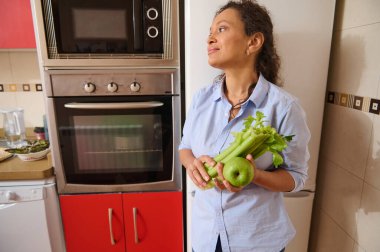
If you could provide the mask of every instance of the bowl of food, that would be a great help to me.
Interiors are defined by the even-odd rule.
[[[46,140],[37,140],[32,142],[28,141],[26,145],[18,148],[6,149],[6,151],[15,155],[21,160],[24,161],[34,161],[42,159],[46,157],[50,150],[49,147],[49,142]]]

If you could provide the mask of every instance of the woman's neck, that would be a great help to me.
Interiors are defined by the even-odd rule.
[[[258,76],[256,72],[250,71],[250,72],[243,73],[245,72],[235,73],[228,72],[224,74],[226,74],[225,83],[225,89],[224,91],[227,98],[230,102],[233,105],[237,103],[247,99],[250,95],[258,79]]]

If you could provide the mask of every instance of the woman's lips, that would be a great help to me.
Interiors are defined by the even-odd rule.
[[[211,54],[219,50],[218,48],[208,48],[208,54]]]

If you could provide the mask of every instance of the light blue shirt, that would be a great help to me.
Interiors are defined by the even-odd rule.
[[[250,115],[255,115],[257,110],[263,112],[268,123],[283,135],[296,135],[282,154],[284,159],[283,167],[293,176],[295,184],[294,192],[303,189],[307,175],[309,154],[307,146],[310,138],[310,133],[306,123],[305,114],[297,99],[279,87],[267,81],[261,74],[258,81],[250,97],[242,106],[236,118],[228,122],[231,105],[227,100],[223,92],[223,76],[216,79],[213,84],[199,90],[194,96],[188,112],[183,130],[183,137],[179,149],[191,149],[196,158],[202,155],[216,156],[234,140],[230,132],[237,132],[243,129],[243,119]],[[258,186],[252,183],[236,194],[215,188],[208,190],[197,189],[194,197],[192,209],[192,245],[195,252],[214,252],[218,236],[220,236],[223,252],[279,252],[294,237],[295,231],[288,216],[283,203],[283,194],[279,192],[273,192]],[[256,165],[259,169],[269,170],[273,169],[271,153],[266,153],[255,161]]]

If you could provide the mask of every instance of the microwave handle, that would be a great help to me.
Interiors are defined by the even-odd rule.
[[[143,50],[143,40],[142,42],[143,35],[142,33],[144,28],[143,26],[142,7],[142,1],[140,0],[133,0],[133,28],[134,44],[133,46],[135,51],[139,51]]]
[[[65,103],[64,107],[72,109],[138,109],[151,108],[163,106],[162,102],[153,101],[150,101],[146,102],[128,102],[116,103],[118,102],[112,103],[75,103],[77,102],[69,103]]]

